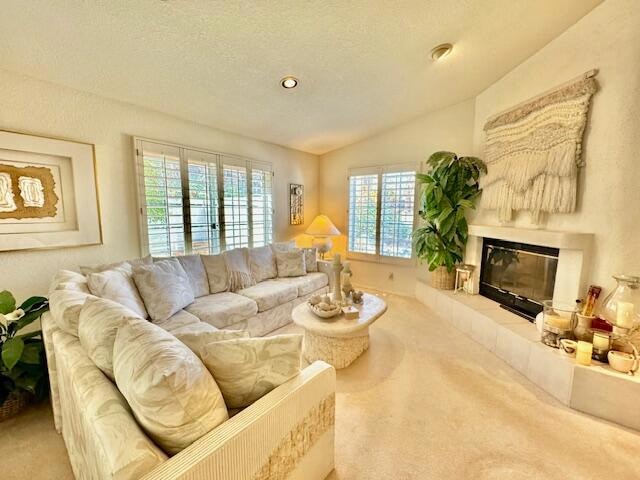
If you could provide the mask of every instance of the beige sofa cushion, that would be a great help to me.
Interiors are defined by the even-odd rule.
[[[152,323],[141,320],[127,323],[118,330],[114,347],[114,371],[117,385],[129,404],[138,422],[154,441],[168,454],[177,453],[228,419],[227,409],[216,382],[195,354],[173,336]]]
[[[228,291],[230,288],[230,282],[225,260],[223,254],[217,255],[202,255],[202,259],[208,279],[209,289],[209,293],[213,294]]]
[[[328,277],[325,273],[319,272],[309,273],[305,276],[284,278],[280,278],[276,281],[295,286],[297,289],[297,293],[298,297],[303,296],[322,288],[328,285]]]
[[[258,307],[256,302],[244,296],[230,292],[224,292],[197,298],[191,305],[185,308],[190,313],[196,316],[202,321],[221,329],[242,321],[254,316],[258,313]]]
[[[54,318],[58,327],[63,331],[78,338],[78,325],[80,312],[85,302],[89,298],[98,298],[90,294],[74,290],[57,290],[50,293],[49,298],[49,303],[50,311]]]
[[[106,270],[110,270],[118,267],[127,269],[131,273],[136,266],[143,265],[149,265],[153,263],[152,257],[147,255],[146,257],[122,261],[106,264],[102,264],[84,265],[79,267],[80,271],[83,275],[87,275],[91,273],[98,273]]]
[[[250,299],[256,302],[259,312],[262,312],[296,299],[298,295],[297,290],[295,286],[274,280],[268,280],[245,289],[239,290],[237,293]]]
[[[303,335],[278,335],[278,336],[258,338],[244,338],[208,343],[201,351],[201,357],[205,365],[213,375],[221,390],[228,408],[237,408],[246,407],[267,393],[299,373]]]
[[[202,331],[198,332],[194,331],[181,331],[174,334],[177,338],[187,346],[193,352],[200,358],[201,358],[208,344],[215,342],[240,338],[249,338],[249,333],[241,330],[216,330],[214,331]],[[211,326],[201,321],[201,325]]]
[[[277,277],[277,270],[274,252],[270,245],[267,246],[252,248],[248,250],[250,267],[251,273],[255,282],[261,282],[265,280]]]
[[[272,243],[271,246],[275,253],[276,252],[283,252],[290,251],[296,249],[296,247],[295,240],[289,240],[291,241],[276,242]]]
[[[278,277],[292,277],[304,275],[306,274],[306,267],[304,251],[297,249],[292,251],[282,252],[276,252],[276,260],[278,273]]]
[[[117,267],[111,270],[107,270],[97,273],[91,273],[87,275],[87,280],[89,289],[93,295],[116,302],[126,307],[140,317],[147,318],[148,314],[142,299],[131,276],[130,271],[122,267]]]
[[[255,283],[249,265],[249,254],[247,248],[238,248],[226,251],[223,254],[226,264],[230,282],[230,289],[234,292],[243,288],[247,288]]]
[[[165,330],[171,333],[173,330],[189,326],[196,324],[203,323],[197,317],[184,310],[180,310],[173,315],[167,319],[152,322]]]
[[[185,256],[179,256],[175,257],[181,264],[188,276],[193,293],[196,298],[202,296],[209,294],[209,284],[207,274],[202,260],[201,255],[187,255]]]
[[[90,293],[87,283],[87,280],[85,276],[79,273],[67,270],[59,270],[50,283],[48,291],[50,293],[56,290],[74,290],[86,293]]]
[[[118,303],[107,299],[97,298],[88,298],[80,311],[78,330],[80,342],[88,356],[99,369],[112,380],[115,380],[113,372],[113,349],[117,331],[121,326],[130,321],[141,320],[140,316]]]
[[[194,294],[187,274],[179,261],[174,258],[170,258],[148,265],[142,265],[135,268],[133,278],[143,300],[150,317],[155,321],[161,321],[170,317],[194,301]]]
[[[318,272],[317,253],[317,248],[304,248],[305,261],[306,273],[314,272]]]

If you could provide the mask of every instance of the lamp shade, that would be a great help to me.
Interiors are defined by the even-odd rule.
[[[340,235],[340,232],[326,215],[318,215],[309,226],[306,230],[305,233],[309,235],[316,236],[327,236]]]

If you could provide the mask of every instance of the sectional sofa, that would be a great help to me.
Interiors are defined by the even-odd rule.
[[[52,281],[49,294],[51,310],[41,318],[51,386],[51,397],[56,428],[63,436],[75,476],[79,479],[152,479],[203,478],[232,480],[251,479],[323,479],[333,468],[335,370],[323,362],[316,362],[302,370],[299,375],[279,386],[241,412],[230,412],[231,418],[176,455],[169,457],[149,438],[137,423],[126,401],[116,386],[90,359],[78,338],[79,313],[86,299],[104,291],[109,300],[120,299],[122,304],[151,312],[150,298],[145,297],[142,305],[131,304],[131,288],[136,286],[128,273],[154,261],[149,257],[115,264],[81,267],[82,273],[61,270]],[[328,291],[328,263],[315,262],[315,251],[305,252],[307,273],[295,276],[279,277],[274,252],[293,249],[291,244],[283,243],[255,249],[241,249],[216,256],[195,256],[177,257],[187,275],[193,301],[166,319],[148,319],[170,333],[209,331],[223,329],[248,331],[251,336],[263,336],[291,322],[291,309],[313,295]],[[130,282],[114,285],[112,271],[125,272],[119,282]],[[230,262],[224,258],[229,255],[236,259]],[[237,275],[238,270],[248,275]]]

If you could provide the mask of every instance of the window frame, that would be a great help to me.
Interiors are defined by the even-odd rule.
[[[197,159],[204,163],[215,164],[216,168],[218,223],[218,230],[220,252],[227,250],[226,239],[226,227],[224,219],[224,164],[245,167],[247,176],[248,234],[249,238],[248,247],[252,248],[254,243],[253,232],[253,191],[252,181],[254,169],[271,173],[271,203],[270,232],[272,240],[275,234],[274,230],[275,216],[275,174],[272,163],[232,154],[142,137],[133,136],[133,148],[138,212],[139,239],[140,249],[142,256],[149,255],[149,248],[144,169],[143,159],[144,155],[143,144],[154,144],[169,150],[177,150],[179,159],[182,184],[182,197],[184,240],[184,255],[193,254],[191,211],[188,164],[189,160],[188,152],[205,156],[212,156],[216,162]]]
[[[355,260],[375,263],[408,266],[412,266],[416,265],[416,258],[414,250],[412,246],[410,258],[382,255],[381,252],[381,229],[383,186],[382,176],[387,173],[404,172],[415,172],[416,176],[420,171],[420,164],[414,162],[396,163],[394,164],[357,167],[350,167],[347,172],[346,185],[346,223],[347,227],[346,256],[348,260]],[[377,214],[376,223],[376,253],[366,253],[351,251],[349,235],[350,229],[350,182],[352,176],[369,175],[373,175],[377,175],[377,189],[376,210]],[[412,229],[415,229],[419,219],[418,208],[418,193],[417,182],[414,189]]]

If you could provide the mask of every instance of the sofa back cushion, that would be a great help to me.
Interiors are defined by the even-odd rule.
[[[135,283],[138,288],[150,317],[155,321],[161,321],[165,320],[194,301],[194,295],[189,278],[179,261],[174,258],[170,258],[147,265],[142,265],[135,268],[133,275]]]
[[[317,253],[317,248],[304,248],[305,261],[306,271],[307,273],[318,272]]]
[[[88,298],[80,311],[78,330],[80,342],[88,356],[97,367],[111,380],[115,380],[113,369],[113,351],[116,335],[119,328],[129,321],[141,320],[140,316],[119,303],[104,298]]]
[[[252,248],[248,250],[250,267],[251,273],[255,282],[258,283],[268,279],[274,278],[278,275],[275,256],[274,252],[270,245],[267,246]]]
[[[74,290],[86,293],[90,293],[87,283],[87,280],[85,276],[79,273],[67,270],[60,270],[55,275],[50,284],[48,291],[50,293],[56,290]]]
[[[55,320],[58,327],[63,331],[78,338],[78,327],[80,312],[85,302],[89,298],[96,298],[93,295],[75,290],[57,290],[50,293],[49,298],[49,305],[50,311]]]
[[[248,406],[270,391],[288,380],[300,372],[300,366],[303,335],[294,334],[257,338],[240,338],[208,343],[200,348],[200,355],[205,365],[213,375],[221,390],[228,408],[240,408]]]
[[[274,252],[284,252],[294,250],[297,248],[295,242],[295,240],[291,240],[289,241],[279,242],[275,242],[271,244],[271,248],[272,248]]]
[[[80,271],[83,275],[87,275],[91,273],[98,273],[107,270],[111,270],[115,268],[125,268],[131,273],[136,266],[143,265],[148,265],[153,262],[152,257],[148,255],[148,256],[140,258],[122,261],[106,264],[102,264],[82,265],[79,267]]]
[[[305,252],[297,248],[296,250],[284,252],[276,252],[276,258],[278,274],[279,277],[290,277],[301,276],[306,274]]]
[[[203,255],[202,259],[208,280],[209,290],[210,294],[225,292],[230,289],[230,285],[229,276],[224,256],[221,254],[216,255]]]
[[[91,273],[87,275],[87,280],[89,289],[93,295],[119,303],[132,311],[138,316],[143,318],[147,318],[148,314],[142,299],[131,276],[130,270],[121,266],[110,270],[106,270],[98,273]]]
[[[231,291],[236,291],[245,288],[247,288],[255,284],[249,265],[249,254],[247,248],[238,248],[226,251],[223,254],[226,264],[230,282],[230,287]]]
[[[176,257],[184,269],[188,276],[193,293],[196,298],[209,294],[209,285],[207,275],[201,256],[202,255],[189,255]]]
[[[152,439],[168,454],[177,453],[228,419],[228,413],[221,393],[213,378],[196,355],[172,335],[152,323],[140,320],[128,323],[117,330],[113,354],[114,370],[117,386],[127,400],[137,421]]]

